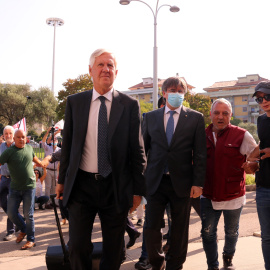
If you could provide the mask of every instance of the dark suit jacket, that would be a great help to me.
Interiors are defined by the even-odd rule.
[[[112,176],[115,198],[119,212],[132,206],[133,195],[145,195],[145,180],[143,174],[146,163],[142,137],[141,134],[140,117],[138,101],[120,92],[114,90],[109,122],[109,127],[108,142],[109,152],[112,168]],[[79,167],[85,141],[87,131],[89,114],[92,96],[92,90],[83,92],[68,97],[67,102],[65,116],[65,121],[59,177],[58,183],[64,184],[63,204],[66,205],[69,199]]]
[[[147,157],[147,166],[145,174],[147,189],[147,194],[152,195],[156,192],[162,178],[166,164],[168,164],[169,171],[173,187],[176,193],[180,197],[190,196],[190,192],[191,186],[198,186],[203,187],[204,183],[206,168],[206,143],[205,126],[203,117],[201,113],[190,109],[183,106],[179,118],[170,146],[168,145],[164,125],[164,113],[165,107],[148,113],[145,116],[143,123],[143,134],[145,146],[145,150]]]

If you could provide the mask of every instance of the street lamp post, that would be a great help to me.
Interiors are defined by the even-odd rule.
[[[52,90],[54,96],[54,75],[55,59],[55,44],[56,28],[58,26],[62,26],[64,24],[64,20],[63,20],[59,18],[48,18],[46,21],[46,23],[50,26],[54,26],[54,32],[53,49],[53,57],[52,74]]]
[[[159,6],[159,0],[157,0],[157,2],[155,10],[152,9],[150,5],[149,6],[146,2],[139,0],[120,0],[120,4],[122,5],[126,5],[130,4],[131,1],[135,1],[143,3],[149,7],[153,15],[154,19],[154,38],[153,57],[153,109],[157,109],[158,97],[158,83],[157,64],[158,60],[157,45],[157,18],[158,12],[162,6],[169,6],[171,12],[179,12],[180,8],[176,6],[173,6],[166,4]]]

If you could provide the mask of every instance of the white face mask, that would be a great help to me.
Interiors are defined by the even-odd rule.
[[[168,103],[173,107],[177,108],[181,106],[184,100],[184,94],[176,93],[168,93]]]

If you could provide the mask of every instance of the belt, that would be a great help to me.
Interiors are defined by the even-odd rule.
[[[10,178],[10,175],[0,175],[6,178]]]
[[[103,180],[105,180],[109,178],[111,174],[108,176],[106,178],[101,175],[102,174],[96,173],[86,172],[86,171],[79,169],[79,172],[87,176],[88,177],[89,177],[98,181]]]
[[[47,170],[56,171],[58,170],[56,169],[54,169],[46,168]]]

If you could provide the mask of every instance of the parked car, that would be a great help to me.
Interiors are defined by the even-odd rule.
[[[40,148],[40,147],[39,143],[36,142],[32,140],[30,140],[28,144],[32,146],[34,148]]]

